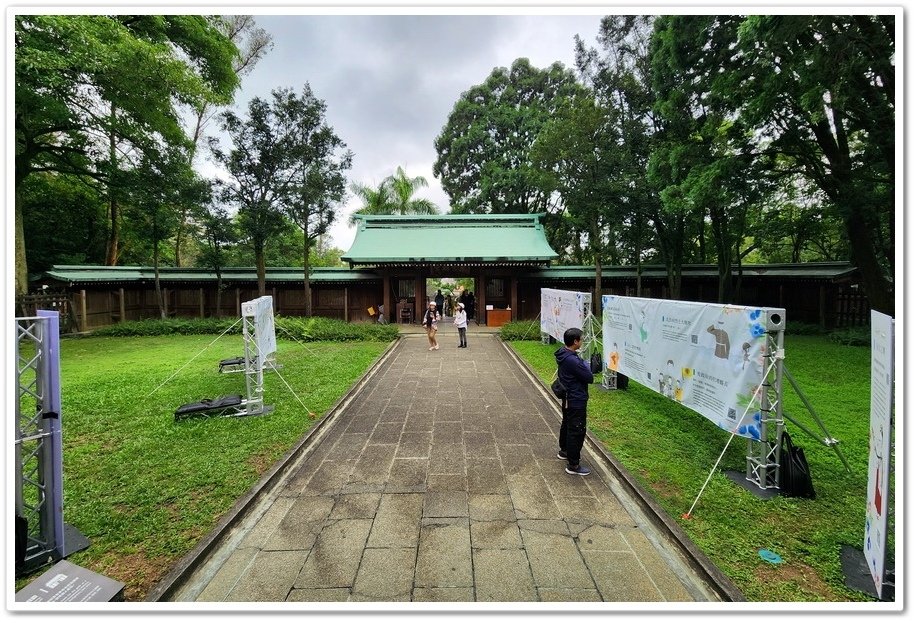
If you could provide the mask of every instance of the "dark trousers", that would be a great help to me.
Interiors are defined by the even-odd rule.
[[[559,435],[559,448],[566,452],[568,464],[573,467],[578,466],[580,462],[580,457],[586,434],[586,406],[578,407],[564,406],[563,415]]]
[[[459,346],[467,346],[467,337],[466,339],[467,331],[467,327],[458,328],[459,338]]]

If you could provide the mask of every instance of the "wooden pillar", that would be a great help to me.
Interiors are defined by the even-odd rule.
[[[80,309],[81,313],[80,322],[80,330],[84,331],[88,330],[87,309],[86,294],[86,290],[82,289],[80,292]]]
[[[273,310],[275,314],[279,314],[279,304],[277,296],[277,292],[276,287],[272,287],[271,290],[272,302]]]
[[[823,328],[827,328],[827,316],[826,303],[827,299],[826,292],[826,288],[824,284],[819,285],[819,299],[818,303],[819,319],[820,326]]]
[[[124,287],[119,288],[118,294],[119,298],[119,310],[120,318],[119,322],[126,322],[126,311],[125,300]]]
[[[415,292],[414,296],[415,300],[414,318],[417,323],[421,320],[426,309],[426,294],[425,285],[426,281],[424,273],[421,268],[420,271],[416,277],[415,286]]]
[[[389,271],[386,269],[383,273],[383,292],[382,303],[384,306],[386,316],[390,319],[392,306],[391,305],[391,280]]]
[[[478,318],[478,324],[486,325],[487,316],[486,311],[486,287],[487,281],[486,276],[482,270],[481,271],[478,276],[475,295],[475,304],[476,310],[475,312]]]
[[[163,306],[163,312],[167,318],[169,314],[169,288],[162,288]]]
[[[240,288],[236,288],[236,301],[235,310],[236,316],[241,317],[241,299]]]
[[[344,291],[344,311],[343,318],[345,322],[350,322],[349,313],[349,290],[348,286],[345,286]]]
[[[201,286],[199,289],[199,315],[201,319],[205,318],[205,297],[204,290]]]
[[[510,316],[513,321],[518,319],[518,280],[514,272],[510,278],[510,306],[512,312]]]

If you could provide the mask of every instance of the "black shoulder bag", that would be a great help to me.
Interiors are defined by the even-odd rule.
[[[780,472],[779,485],[781,494],[788,497],[797,497],[813,499],[816,495],[811,478],[810,469],[803,448],[794,445],[788,432],[784,430],[782,434],[782,445],[780,449]]]

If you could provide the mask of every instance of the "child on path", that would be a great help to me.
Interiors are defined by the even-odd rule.
[[[436,338],[437,326],[440,316],[436,308],[436,302],[430,302],[428,308],[423,317],[423,325],[427,331],[428,340],[430,345],[429,350],[438,350],[439,346]]]

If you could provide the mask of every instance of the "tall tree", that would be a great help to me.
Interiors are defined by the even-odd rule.
[[[895,24],[893,15],[758,16],[740,17],[673,18],[671,22],[677,32],[690,36],[692,48],[715,53],[670,58],[674,70],[688,72],[736,121],[745,124],[759,141],[757,156],[772,173],[792,176],[801,173],[821,188],[844,223],[852,260],[861,272],[864,289],[873,308],[891,314],[894,309]]]
[[[230,150],[224,150],[216,139],[209,140],[214,160],[228,171],[232,179],[222,187],[221,198],[237,207],[240,228],[254,254],[260,295],[265,295],[266,258],[265,249],[274,236],[282,234],[290,224],[284,209],[296,215],[296,220],[308,241],[329,225],[329,211],[335,197],[343,193],[343,171],[349,168],[352,156],[348,153],[339,156],[337,151],[345,146],[324,122],[324,103],[313,95],[307,83],[300,98],[292,89],[280,88],[272,90],[271,101],[255,98],[249,103],[247,120],[230,111],[223,113],[223,128],[233,142]]]
[[[362,206],[352,213],[349,219],[349,225],[356,225],[359,221],[357,214],[364,214],[374,215],[387,214],[392,214],[394,201],[392,195],[392,190],[387,178],[376,187],[358,182],[352,182],[350,185],[350,190],[355,196],[361,200]]]
[[[609,245],[613,245],[614,232],[621,219],[615,218],[615,202],[620,209],[620,191],[617,187],[617,162],[613,156],[613,148],[619,137],[609,119],[609,115],[596,104],[594,97],[590,95],[573,98],[569,106],[559,111],[554,119],[543,128],[532,149],[532,162],[552,177],[552,186],[558,190],[569,223],[573,229],[585,234],[588,257],[595,267],[595,283],[593,309],[600,309],[602,264]]]
[[[325,120],[326,104],[315,96],[307,83],[300,98],[295,98],[289,113],[293,120],[294,127],[292,134],[290,148],[294,172],[292,182],[283,203],[285,212],[298,227],[302,233],[303,280],[306,305],[306,316],[311,316],[310,252],[320,236],[326,233],[337,217],[336,208],[345,195],[346,189],[345,171],[352,166],[352,154]]]
[[[415,214],[438,214],[438,207],[430,199],[413,197],[419,189],[429,186],[427,180],[422,176],[410,177],[402,167],[398,166],[395,173],[385,178],[378,187],[374,187],[354,182],[350,187],[352,192],[363,201],[363,205],[351,215],[349,221],[350,225],[355,225],[358,221],[357,215],[361,214],[380,215],[398,214],[402,215]]]
[[[390,176],[387,180],[390,187],[394,213],[403,215],[412,214],[434,214],[438,212],[436,205],[429,199],[413,197],[420,188],[428,187],[428,183],[424,176],[409,177],[401,166],[398,166],[394,175]]]
[[[216,298],[216,304],[217,316],[222,316],[222,294],[224,287],[222,276],[222,268],[228,264],[228,248],[237,241],[238,236],[231,218],[227,211],[224,207],[211,202],[202,216],[201,221],[204,242],[204,246],[199,258],[202,265],[212,268],[217,277]]]
[[[172,148],[154,156],[145,154],[139,166],[128,174],[126,197],[130,226],[151,244],[154,270],[154,286],[161,317],[166,317],[160,282],[160,248],[162,243],[174,235],[182,212],[188,205],[201,205],[208,200],[209,185],[195,174],[188,162],[185,150],[180,148]]]
[[[800,16],[750,16],[743,21],[737,37],[737,67],[720,86],[721,97],[730,97],[745,118],[772,139],[767,152],[791,158],[798,169],[824,191],[843,220],[853,262],[861,272],[864,289],[872,307],[887,314],[894,314],[895,204],[895,19],[893,15]]]
[[[613,261],[635,264],[637,272],[637,294],[641,293],[641,265],[643,258],[654,245],[654,229],[646,222],[658,220],[659,198],[657,189],[651,184],[647,174],[648,163],[657,122],[652,111],[651,69],[648,45],[654,18],[647,16],[607,16],[602,19],[597,39],[599,48],[588,48],[580,38],[576,37],[576,66],[582,79],[594,93],[597,106],[605,112],[607,126],[607,142],[600,146],[604,155],[603,159],[613,169],[605,195],[614,212],[609,218],[616,231],[609,239],[608,257]]]
[[[435,140],[437,158],[433,170],[449,197],[453,213],[523,213],[544,212],[556,207],[549,183],[542,172],[531,163],[530,151],[542,128],[572,97],[582,92],[582,86],[578,84],[573,73],[558,62],[543,70],[533,67],[527,59],[519,58],[508,68],[495,68],[483,84],[471,87],[456,103],[442,131]]]
[[[273,41],[271,35],[257,25],[253,15],[228,15],[215,18],[215,27],[237,46],[239,53],[233,64],[233,70],[240,80],[251,72],[257,64],[273,47]],[[192,108],[192,128],[189,134],[191,145],[189,151],[189,161],[193,165],[206,128],[218,110],[217,103],[203,100],[195,103]],[[174,253],[176,266],[181,266],[183,259],[183,244],[188,231],[195,224],[188,213],[180,214],[180,219],[175,238]]]
[[[161,141],[175,145],[186,144],[187,139],[178,120],[177,105],[203,101],[228,102],[238,83],[231,64],[237,53],[235,46],[213,26],[212,18],[196,15],[16,15],[15,20],[15,181],[17,190],[16,213],[16,292],[27,291],[27,267],[20,190],[23,181],[35,171],[53,171],[102,179],[111,136],[142,149]]]

